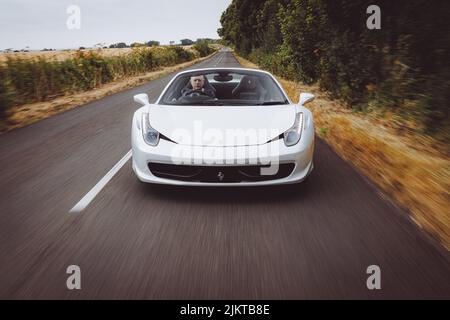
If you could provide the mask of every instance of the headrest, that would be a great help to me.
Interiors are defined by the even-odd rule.
[[[234,95],[238,95],[242,92],[251,91],[262,91],[264,90],[260,83],[259,79],[255,76],[251,76],[247,75],[241,78],[241,80],[237,87],[233,90],[232,94]]]

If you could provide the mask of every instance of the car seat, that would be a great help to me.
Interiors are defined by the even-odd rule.
[[[235,99],[252,100],[261,100],[265,99],[267,92],[261,84],[259,80],[256,76],[251,76],[245,75],[241,80],[237,87],[232,91],[233,96]]]

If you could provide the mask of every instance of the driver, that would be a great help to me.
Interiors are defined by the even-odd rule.
[[[183,89],[182,92],[182,96],[192,96],[196,94],[199,95],[206,95],[212,98],[215,98],[215,91],[209,88],[205,88],[205,79],[204,75],[199,75],[201,76],[192,76],[190,79],[190,83],[192,87],[192,89],[188,88]]]

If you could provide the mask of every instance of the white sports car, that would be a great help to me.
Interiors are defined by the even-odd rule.
[[[144,105],[134,113],[132,124],[132,168],[141,182],[163,184],[204,186],[235,186],[289,184],[303,181],[313,169],[314,127],[312,114],[304,105],[313,100],[315,95],[302,92],[298,104],[292,103],[279,83],[270,73],[251,69],[233,68],[209,68],[181,72],[174,77],[154,104],[150,104],[146,93],[134,96],[134,101]]]

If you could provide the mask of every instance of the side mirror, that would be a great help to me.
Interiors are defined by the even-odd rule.
[[[143,93],[141,94],[135,95],[133,98],[135,102],[139,103],[145,106],[145,105],[149,104],[149,99],[147,94]]]
[[[299,104],[302,106],[314,100],[315,98],[316,97],[312,94],[310,93],[301,93],[300,96],[299,100]]]

